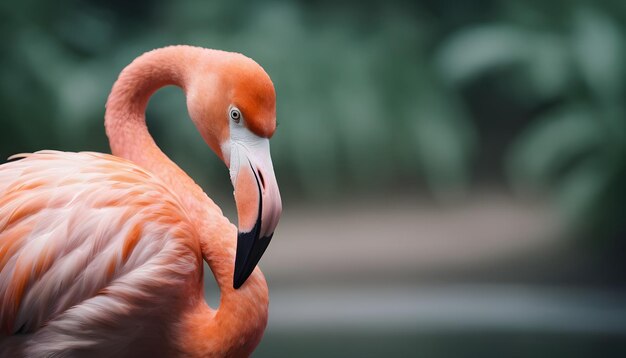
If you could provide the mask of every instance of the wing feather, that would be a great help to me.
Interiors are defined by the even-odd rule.
[[[0,166],[0,318],[2,335],[21,333],[34,333],[34,338],[47,342],[53,334],[69,336],[77,324],[92,319],[95,326],[104,327],[130,315],[128,310],[147,300],[163,300],[174,295],[164,295],[163,290],[174,292],[191,279],[196,280],[201,265],[197,235],[174,193],[170,192],[155,176],[127,161],[108,155],[87,152],[77,153],[43,151],[28,155],[21,155],[22,159]],[[82,344],[93,345],[98,340],[92,335]],[[71,344],[80,345],[80,339]]]

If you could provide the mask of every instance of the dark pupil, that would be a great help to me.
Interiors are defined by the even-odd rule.
[[[238,119],[239,117],[239,113],[237,111],[233,111],[232,113],[232,117],[235,119]]]

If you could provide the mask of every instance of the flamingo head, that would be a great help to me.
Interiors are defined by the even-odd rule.
[[[196,126],[207,143],[224,162],[229,169],[238,215],[238,234],[233,283],[235,289],[241,287],[253,271],[268,245],[277,226],[282,209],[281,199],[271,160],[269,140],[276,129],[275,93],[273,83],[265,71],[254,61],[240,54],[216,51],[220,56],[212,56],[205,66],[195,66],[203,72],[195,74],[187,88],[187,103],[190,115]]]

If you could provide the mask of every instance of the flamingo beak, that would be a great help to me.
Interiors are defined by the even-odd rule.
[[[253,271],[269,244],[279,220],[282,209],[281,199],[271,160],[268,139],[256,137],[254,141],[233,141],[230,150],[230,171],[238,215],[238,235],[234,274],[233,287],[237,289],[242,286]]]

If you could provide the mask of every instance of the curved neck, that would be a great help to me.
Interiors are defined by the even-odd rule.
[[[106,105],[105,126],[113,154],[132,161],[155,174],[178,196],[199,234],[203,258],[207,261],[217,281],[221,294],[219,311],[212,311],[201,297],[181,319],[181,339],[186,341],[181,343],[189,352],[207,353],[217,347],[231,351],[254,349],[264,330],[267,319],[268,294],[265,280],[260,270],[256,269],[249,279],[249,284],[236,291],[232,287],[237,230],[223,215],[219,208],[188,175],[166,156],[155,143],[148,131],[145,119],[145,112],[150,96],[160,88],[169,85],[179,86],[187,93],[194,66],[210,66],[212,57],[219,56],[217,51],[185,46],[175,46],[152,51],[140,56],[124,69],[115,83]],[[201,289],[198,296],[204,295]],[[217,337],[223,342],[217,343]],[[249,347],[250,343],[255,341],[254,345]]]
[[[145,54],[136,59],[122,71],[111,92],[106,105],[105,126],[111,149],[114,155],[130,160],[154,173],[167,183],[174,192],[181,194],[191,189],[196,190],[197,185],[175,164],[160,150],[149,133],[145,122],[145,112],[149,99],[153,93],[162,87],[169,85],[175,85],[180,87],[186,92],[187,77],[188,73],[187,63],[180,60],[181,52],[192,58],[193,51],[177,51],[179,47],[172,47],[153,51]]]

